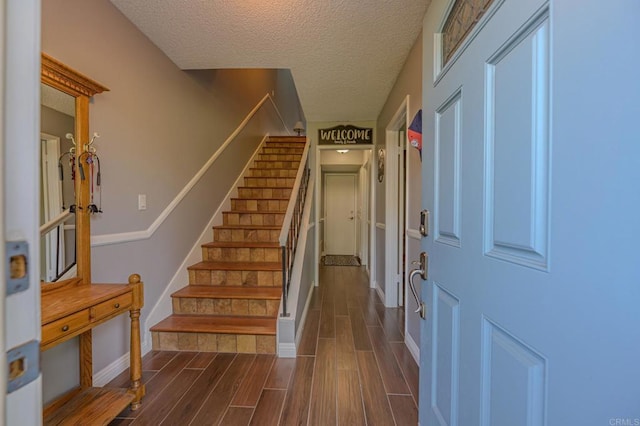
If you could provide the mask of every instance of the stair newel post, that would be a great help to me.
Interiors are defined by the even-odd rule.
[[[142,373],[141,363],[142,364],[140,329],[140,313],[141,309],[144,304],[143,285],[139,274],[132,274],[129,278],[129,284],[134,287],[133,292],[133,300],[130,312],[130,371],[130,377],[131,383],[129,391],[135,395],[135,397],[131,404],[131,410],[137,410],[140,406],[141,400],[145,393],[145,386],[141,383]]]

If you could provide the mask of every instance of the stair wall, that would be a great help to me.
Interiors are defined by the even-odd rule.
[[[236,197],[230,197],[230,210],[222,211],[223,224],[212,227],[212,240],[201,247],[201,260],[187,267],[188,279],[179,290],[172,293],[172,313],[151,327],[153,349],[164,350],[276,353],[277,323],[282,288],[282,264],[279,260],[278,241],[285,212],[290,200],[294,178],[275,176],[255,176],[271,170],[299,170],[301,156],[298,152],[307,142],[305,138],[286,137],[267,140],[242,178],[243,184],[237,188]],[[280,152],[285,148],[290,148],[291,154]]]
[[[243,182],[243,178],[249,171],[252,166],[253,162],[267,139],[270,136],[266,134],[252,155],[250,160],[227,193],[224,199],[211,218],[207,223],[197,239],[161,294],[154,306],[146,306],[144,310],[149,309],[149,313],[144,321],[143,332],[143,341],[148,352],[152,347],[152,340],[150,330],[152,326],[172,313],[172,301],[170,295],[181,288],[189,279],[188,266],[193,264],[204,258],[202,254],[203,251],[202,246],[211,240],[211,231],[214,225],[218,225],[223,223],[223,212],[231,209],[231,199],[237,196],[237,188]]]

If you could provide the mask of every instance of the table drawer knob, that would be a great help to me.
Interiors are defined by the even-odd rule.
[[[69,326],[68,325],[64,325],[62,328],[62,331],[65,332],[69,330]]]
[[[120,306],[120,304],[119,303],[115,303],[114,308],[118,309]]]

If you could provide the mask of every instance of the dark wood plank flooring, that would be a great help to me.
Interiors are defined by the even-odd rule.
[[[402,309],[386,309],[369,285],[363,267],[323,266],[320,272],[320,286],[315,288],[296,359],[278,358],[268,355],[152,351],[143,358],[143,379],[148,393],[138,411],[125,410],[110,425],[312,425],[416,425],[418,418],[418,367],[404,343],[404,315]],[[119,387],[128,385],[128,370],[106,385]]]

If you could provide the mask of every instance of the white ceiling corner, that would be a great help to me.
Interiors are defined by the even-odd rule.
[[[430,0],[237,0],[148,0],[142,1],[110,0],[115,6],[174,62],[183,69],[258,68],[290,68],[308,121],[363,121],[376,119],[421,29],[422,20]]]

